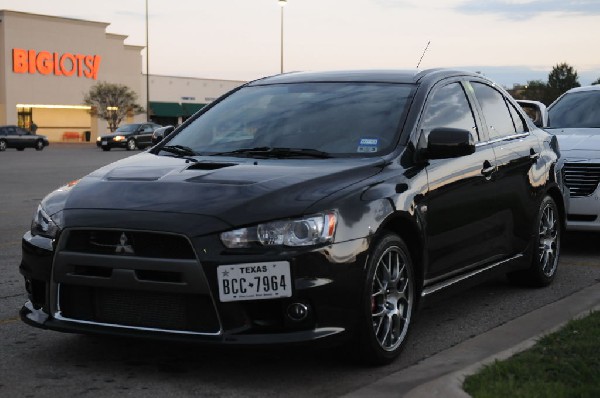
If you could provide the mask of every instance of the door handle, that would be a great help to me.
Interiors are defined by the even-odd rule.
[[[492,165],[489,161],[486,160],[483,165],[483,167],[481,170],[481,174],[488,180],[491,178],[492,174],[496,171],[496,167]]]
[[[491,166],[492,167],[483,168],[481,171],[482,174],[486,176],[492,175],[495,170],[495,167]]]
[[[531,161],[535,163],[540,157],[540,154],[535,152],[533,148],[531,148],[530,151],[530,155],[529,157]]]

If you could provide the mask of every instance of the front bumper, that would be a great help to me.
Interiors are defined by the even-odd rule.
[[[567,229],[574,231],[600,231],[600,188],[597,188],[592,195],[580,197],[570,197],[569,206],[567,217]]]
[[[20,269],[26,281],[29,299],[21,311],[21,319],[32,326],[64,332],[94,333],[199,342],[213,344],[282,344],[347,338],[356,328],[360,313],[367,243],[361,240],[337,244],[317,249],[294,252],[260,253],[227,253],[216,236],[192,237],[170,231],[164,236],[177,236],[191,244],[193,256],[180,259],[86,252],[73,243],[87,234],[76,228],[64,230],[57,242],[27,233],[23,238],[23,258]],[[292,297],[278,299],[220,302],[216,271],[220,264],[258,263],[262,261],[289,261],[293,283]],[[291,318],[286,310],[294,303],[301,303],[308,308],[308,316],[299,321]],[[132,233],[143,237],[148,232],[136,230]],[[118,231],[130,231],[121,224]],[[104,226],[99,231],[114,230]],[[161,243],[153,243],[154,250]]]
[[[97,147],[102,148],[126,148],[127,146],[127,141],[115,141],[111,139],[105,140],[100,139],[102,140],[97,140],[96,143]],[[103,143],[106,142],[106,144]]]

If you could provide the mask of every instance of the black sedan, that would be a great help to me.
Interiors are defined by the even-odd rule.
[[[8,148],[15,148],[20,151],[24,150],[26,148],[34,148],[39,151],[43,150],[47,146],[50,144],[46,136],[34,134],[15,125],[7,125],[5,126],[0,126],[0,151],[4,151]]]
[[[99,136],[96,142],[97,146],[105,151],[108,151],[113,148],[124,148],[127,150],[143,149],[152,145],[152,135],[154,131],[161,126],[154,123],[135,123],[131,124],[126,124],[119,127],[111,134]]]
[[[423,71],[376,71],[292,73],[250,82],[212,103],[172,132],[150,151],[116,162],[44,197],[28,232],[24,236],[21,268],[29,298],[20,315],[29,325],[59,331],[148,337],[218,344],[276,344],[323,341],[345,343],[371,363],[387,363],[400,354],[417,307],[431,297],[504,273],[515,283],[540,287],[552,283],[557,270],[567,194],[562,181],[562,163],[556,138],[535,127],[507,92],[479,74],[438,69]]]

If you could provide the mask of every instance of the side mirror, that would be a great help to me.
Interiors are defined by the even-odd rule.
[[[538,101],[522,100],[515,101],[519,104],[524,111],[533,121],[536,126],[542,128],[548,126],[548,114],[546,106],[542,103]]]
[[[475,144],[474,139],[470,131],[462,129],[448,128],[434,128],[429,134],[427,138],[427,147],[425,151],[425,156],[430,159],[439,159],[454,158],[468,155],[475,152]]]
[[[170,125],[168,126],[158,128],[153,132],[152,137],[152,145],[155,145],[162,141],[162,140],[172,132],[174,131],[175,127]]]

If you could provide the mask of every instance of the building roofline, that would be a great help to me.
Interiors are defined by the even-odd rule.
[[[158,74],[151,74],[148,76],[153,77],[174,78],[183,79],[204,80],[209,81],[213,81],[234,82],[238,82],[245,83],[249,81],[245,80],[225,79],[206,78],[187,76],[164,75]],[[142,73],[143,76],[146,76],[146,73]]]
[[[112,33],[106,32],[108,33],[105,33],[107,37],[113,38],[120,39],[124,40],[128,38],[128,37],[129,36],[120,34]]]
[[[27,16],[45,19],[70,20],[69,21],[81,22],[89,24],[99,25],[107,27],[111,24],[106,22],[93,21],[75,18],[69,17],[56,16],[26,12],[9,10],[5,9],[0,9],[0,14],[5,15],[11,15],[9,14]]]
[[[124,47],[127,49],[140,50],[140,51],[146,48],[145,46],[139,45],[124,44]]]

